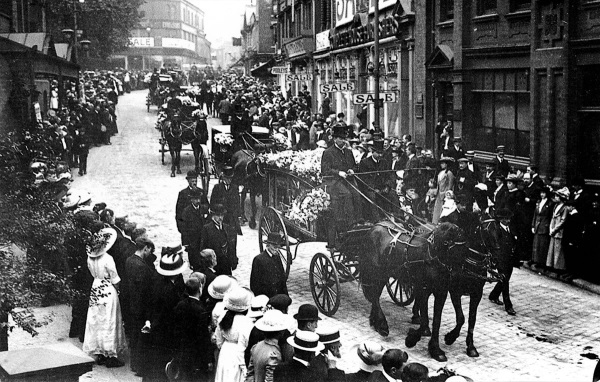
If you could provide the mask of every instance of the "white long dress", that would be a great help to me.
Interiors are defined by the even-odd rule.
[[[252,320],[246,316],[238,314],[234,318],[232,326],[229,330],[225,331],[221,330],[220,326],[217,326],[216,335],[216,342],[217,346],[220,350],[214,382],[242,382],[245,380],[246,372],[244,353],[247,346],[250,333],[253,327]]]
[[[90,354],[101,354],[107,357],[116,357],[127,346],[122,321],[121,310],[117,291],[113,284],[120,282],[120,278],[117,273],[114,259],[107,253],[95,258],[88,257],[87,262],[90,272],[94,278],[91,291],[85,333],[85,338],[82,350]]]

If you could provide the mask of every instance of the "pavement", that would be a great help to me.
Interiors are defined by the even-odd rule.
[[[441,338],[441,346],[448,358],[448,363],[439,363],[428,357],[427,338],[411,349],[405,349],[404,340],[410,327],[411,307],[397,307],[384,291],[381,304],[390,326],[390,335],[384,338],[378,335],[368,324],[369,307],[356,282],[342,284],[340,308],[333,317],[324,317],[318,325],[334,325],[340,328],[343,347],[338,367],[349,372],[356,371],[356,366],[345,361],[349,348],[356,343],[368,340],[378,341],[388,348],[399,348],[408,351],[410,362],[424,363],[433,373],[444,365],[476,381],[541,381],[590,382],[600,351],[600,298],[595,294],[572,285],[563,283],[525,269],[516,269],[511,280],[511,294],[517,316],[508,316],[503,310],[484,298],[479,307],[474,339],[481,357],[471,359],[465,354],[465,327],[454,345],[446,346]],[[119,134],[112,138],[112,145],[93,148],[88,159],[88,174],[81,177],[75,172],[72,188],[91,191],[93,203],[104,201],[118,216],[125,215],[146,229],[157,247],[178,245],[180,238],[175,225],[174,210],[178,192],[186,186],[185,172],[194,168],[192,152],[182,152],[182,175],[170,178],[168,153],[165,167],[160,162],[159,132],[154,129],[156,109],[146,112],[144,91],[137,91],[120,97],[118,108]],[[40,334],[34,338],[15,328],[9,339],[10,349],[67,341],[81,346],[77,340],[67,339],[70,319],[70,308],[65,306],[36,309],[38,317],[47,317],[48,324],[40,328]],[[288,285],[293,302],[289,312],[295,313],[299,305],[313,302],[308,279],[310,259],[318,252],[326,253],[324,243],[303,243],[291,268]],[[242,285],[248,285],[252,258],[259,253],[257,232],[244,225],[238,241],[239,266],[234,275]],[[80,381],[139,381],[127,368],[108,369],[103,366],[95,366],[93,371],[81,377]],[[453,308],[449,298],[444,309],[440,333],[444,336],[455,324]],[[220,124],[217,119],[209,119],[209,126]],[[492,284],[485,286],[484,297],[490,292]],[[468,306],[463,298],[465,314]]]

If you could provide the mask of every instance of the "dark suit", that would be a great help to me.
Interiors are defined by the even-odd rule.
[[[218,204],[222,204],[227,210],[227,211],[224,217],[224,222],[233,228],[238,235],[242,235],[239,219],[241,215],[240,204],[240,197],[238,185],[232,183],[227,187],[222,181],[213,187],[210,200],[211,206]]]
[[[377,370],[372,373],[371,374],[368,380],[365,381],[372,382],[388,382],[388,380],[385,376],[382,371],[378,370]]]
[[[471,212],[473,208],[475,187],[477,181],[474,173],[467,168],[458,170],[455,177],[456,181],[455,193],[458,204],[466,208],[467,211]]]
[[[489,197],[493,202],[493,193],[496,188],[495,179],[496,173],[497,175],[496,171],[487,172],[487,171],[482,174],[481,181],[482,183],[486,184]]]
[[[418,193],[418,189],[422,187],[423,183],[422,175],[422,171],[423,165],[421,159],[415,155],[414,155],[408,159],[406,163],[404,175],[404,182],[405,188],[416,188]]]
[[[389,196],[390,191],[394,189],[395,179],[395,175],[391,172],[379,172],[389,170],[391,166],[389,162],[382,156],[377,163],[372,156],[367,158],[362,159],[359,166],[359,173],[365,173],[370,172],[371,174],[360,175],[360,179],[365,183],[361,182],[360,187],[363,193],[367,196],[377,205],[389,211],[394,210],[385,199],[392,200]],[[364,199],[363,208],[363,214],[368,220],[375,221],[379,221],[379,211],[376,207]]]
[[[140,363],[145,357],[140,339],[141,331],[146,321],[151,319],[153,312],[152,300],[153,290],[153,283],[157,278],[158,275],[140,256],[134,255],[128,258],[126,262],[126,267],[127,283],[124,287],[128,294],[130,320],[129,331],[129,336],[131,352],[131,367],[135,370],[139,370]]]
[[[545,265],[547,258],[548,249],[550,241],[550,224],[554,207],[552,203],[548,198],[540,210],[540,205],[541,201],[538,201],[535,207],[531,225],[533,232],[532,261],[537,264]]]
[[[192,297],[186,297],[178,303],[174,310],[175,322],[175,338],[179,345],[178,354],[178,358],[185,378],[192,380],[200,374],[205,374],[208,370],[208,364],[212,359],[211,354],[212,348],[208,328],[210,320],[210,315],[205,306],[201,301]],[[195,372],[197,368],[200,372]]]
[[[363,382],[368,381],[372,373],[365,371],[361,369],[358,372],[350,374],[346,374],[346,382]]]
[[[453,145],[449,147],[449,149],[445,151],[445,155],[454,159],[454,163],[449,164],[449,167],[454,174],[458,169],[458,159],[465,157],[465,151],[461,148],[463,147],[458,147],[454,145]]]
[[[508,227],[508,231],[503,228],[500,228],[498,233],[499,237],[497,238],[499,247],[493,251],[499,273],[504,276],[503,281],[498,281],[489,296],[490,299],[498,299],[500,293],[502,293],[505,309],[512,308],[512,303],[510,299],[509,286],[510,279],[513,271],[514,257],[514,253],[516,242],[515,235],[513,227]]]
[[[506,198],[508,191],[508,190],[505,184],[504,183],[498,191],[496,186],[491,190],[492,198],[492,199],[494,203],[494,207],[495,211],[497,211],[501,209],[506,208]]]
[[[315,357],[308,367],[293,359],[288,364],[280,364],[275,368],[273,382],[314,382],[335,381],[339,381],[343,380],[343,372],[337,369],[324,370],[317,357]],[[318,362],[319,366],[315,366]]]
[[[208,286],[213,282],[216,277],[216,275],[214,271],[208,268],[202,267],[198,265],[197,267],[192,266],[192,270],[203,273],[206,277],[205,283],[203,287],[202,293],[200,299],[201,301],[206,303],[208,299],[209,295],[208,294]],[[192,265],[191,258],[190,260],[190,265]]]
[[[185,208],[191,205],[190,194],[192,190],[190,187],[186,187],[186,188],[180,191],[178,197],[176,204],[176,221],[178,230],[181,234],[183,228],[182,215]],[[204,194],[200,204],[208,208],[209,203],[205,192],[203,192]]]
[[[496,172],[506,177],[510,171],[510,166],[506,158],[503,158],[501,162],[497,155],[494,159],[495,169]]]
[[[200,249],[202,228],[206,223],[205,217],[208,213],[208,205],[195,207],[193,205],[189,205],[184,210],[181,216],[182,225],[180,230],[181,234],[181,241],[182,245],[187,246],[192,249]]]
[[[238,264],[237,251],[237,236],[233,228],[223,222],[221,229],[218,229],[213,221],[209,221],[203,228],[201,236],[202,239],[200,247],[201,249],[205,249],[209,248],[215,251],[217,259],[217,264],[215,268],[215,275],[232,275],[232,270],[236,269]]]
[[[123,285],[127,285],[126,260],[136,252],[136,246],[129,238],[125,237],[121,229],[114,225],[109,225],[117,232],[117,236],[114,245],[106,252],[112,256],[115,262],[115,266],[118,274],[121,278]],[[120,306],[121,304],[122,318],[126,329],[130,327],[129,316],[129,301],[128,303],[129,294],[126,288],[119,296]]]
[[[340,149],[334,144],[325,150],[324,150],[321,163],[321,172],[324,178],[324,183],[327,191],[331,197],[331,208],[333,216],[332,224],[328,224],[328,245],[335,246],[335,236],[336,232],[345,232],[348,226],[357,221],[357,209],[360,205],[360,200],[353,189],[350,184],[356,187],[356,181],[349,176],[346,180],[339,176],[339,172],[347,172],[350,170],[356,170],[356,163],[351,149],[345,148]]]
[[[250,288],[255,295],[265,295],[270,298],[278,294],[288,294],[285,271],[279,254],[275,254],[272,256],[265,250],[253,259],[250,282]]]

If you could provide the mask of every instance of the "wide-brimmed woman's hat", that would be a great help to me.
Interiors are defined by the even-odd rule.
[[[443,156],[439,159],[440,164],[441,163],[443,162],[446,163],[454,163],[455,161],[455,159],[451,157]]]
[[[309,331],[297,330],[294,336],[290,336],[287,340],[288,344],[297,349],[303,350],[305,351],[318,353],[325,348],[325,345],[319,342],[319,335],[315,333]]]
[[[382,357],[386,350],[382,345],[372,341],[367,341],[355,345],[350,348],[351,364],[358,365],[360,369],[368,372],[372,372],[376,370],[383,370],[381,363],[382,363]]]
[[[251,302],[253,297],[253,293],[246,289],[238,286],[228,291],[225,296],[224,301],[225,308],[230,311],[239,312],[243,312],[249,310],[251,306]]]
[[[570,190],[566,187],[564,187],[560,189],[555,191],[554,194],[560,198],[564,200],[568,200],[570,197]]]
[[[181,245],[176,247],[166,247],[162,248],[161,258],[157,268],[157,272],[161,275],[166,276],[173,276],[178,275],[184,272],[188,267],[182,257],[183,249]]]
[[[105,243],[99,248],[88,252],[88,257],[95,258],[100,256],[107,252],[114,244],[116,240],[117,236],[117,232],[113,228],[107,227],[108,228],[103,228],[96,234],[105,237]]]
[[[255,327],[259,330],[263,332],[271,332],[282,331],[288,329],[287,320],[285,314],[278,310],[269,310],[264,313],[263,317],[258,320],[255,324]]]
[[[263,316],[263,313],[266,306],[269,301],[269,297],[265,295],[257,295],[259,296],[255,296],[252,300],[250,309],[247,316],[251,318],[258,318]]]
[[[211,282],[208,288],[208,294],[213,298],[217,300],[223,300],[226,293],[233,287],[237,286],[237,281],[231,277],[226,275],[219,275]]]
[[[505,180],[506,182],[510,182],[517,183],[522,181],[523,179],[515,174],[508,174],[508,175]]]

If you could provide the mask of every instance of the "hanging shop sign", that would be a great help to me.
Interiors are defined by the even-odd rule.
[[[330,39],[329,41],[330,34],[330,30],[327,30],[316,34],[316,51],[318,51],[329,48],[330,46]]]
[[[319,88],[321,93],[335,92],[346,91],[354,91],[355,89],[355,85],[352,81],[347,83],[343,83],[325,84],[321,84]]]
[[[353,104],[357,105],[368,104],[375,104],[375,93],[366,93],[364,94],[354,94],[352,98],[353,98]],[[382,102],[387,103],[397,103],[397,92],[384,92],[379,94],[379,98]]]
[[[314,75],[310,74],[287,74],[285,77],[285,81],[287,82],[304,81],[312,81]]]
[[[339,26],[351,22],[354,16],[357,12],[366,11],[367,3],[369,8],[369,14],[374,12],[374,0],[336,0],[335,2],[336,26]],[[397,0],[379,0],[379,8],[381,10],[389,6],[395,5]]]
[[[344,48],[369,42],[374,41],[375,31],[374,25],[371,21],[369,24],[340,31],[330,36],[330,40],[332,49]],[[380,21],[379,28],[379,39],[394,36],[398,34],[400,25],[397,19],[391,14]]]
[[[290,71],[289,67],[285,66],[282,66],[278,67],[272,67],[271,69],[271,73],[274,74],[289,74],[290,72]]]

